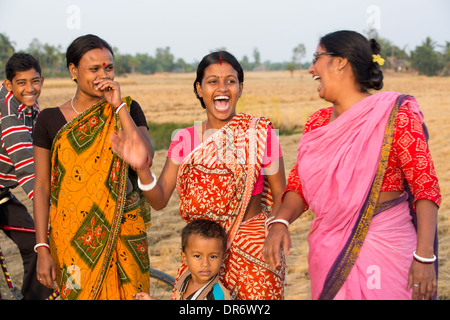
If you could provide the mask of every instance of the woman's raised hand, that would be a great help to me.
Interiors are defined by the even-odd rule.
[[[120,84],[118,82],[114,81],[109,78],[99,78],[94,81],[95,86],[96,84],[96,89],[103,92],[105,98],[110,105],[114,108],[116,108],[122,103],[121,96]]]
[[[130,165],[133,169],[138,170],[143,170],[150,167],[152,163],[152,158],[148,152],[148,146],[145,140],[142,136],[139,130],[129,130],[132,132],[124,132],[122,129],[118,133],[111,134],[111,142],[113,150],[119,157]]]

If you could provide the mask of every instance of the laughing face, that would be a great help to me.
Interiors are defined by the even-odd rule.
[[[11,82],[9,80],[5,80],[5,86],[8,91],[12,91],[17,100],[21,103],[27,106],[33,106],[36,102],[39,97],[44,79],[34,68],[24,71],[18,71],[15,75]]]
[[[71,76],[77,80],[78,89],[86,95],[93,97],[104,97],[104,92],[96,89],[96,85],[95,81],[101,79],[114,79],[114,68],[113,57],[110,51],[105,48],[97,48],[86,52],[80,60],[78,66],[70,63],[69,69]]]
[[[206,109],[209,124],[213,127],[220,128],[232,118],[236,113],[236,104],[242,93],[243,87],[243,83],[239,83],[237,71],[227,62],[223,62],[222,64],[212,64],[206,68],[201,83],[197,81],[196,85],[198,96],[203,99]]]
[[[334,57],[327,53],[325,49],[319,44],[316,51],[317,54],[315,58],[308,71],[312,76],[314,81],[318,82],[317,90],[319,97],[327,101],[333,101],[335,91],[334,86],[336,83],[333,77],[334,74],[333,71],[335,68],[332,64]]]

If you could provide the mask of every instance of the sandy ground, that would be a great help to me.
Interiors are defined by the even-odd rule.
[[[450,78],[430,78],[407,75],[401,76],[393,74],[386,82],[384,90],[394,90],[414,95],[418,100],[424,113],[431,137],[430,147],[440,184],[443,200],[439,213],[440,267],[438,287],[438,299],[450,299],[449,251],[450,237],[450,205],[447,199],[450,191],[450,169],[448,163],[450,132],[450,108],[448,107],[450,86]],[[276,126],[296,127],[300,130],[309,115],[318,108],[325,104],[318,99],[314,90],[315,86],[305,72],[291,79],[286,73],[250,73],[246,78],[246,87],[237,110],[259,115],[263,114],[271,118]],[[186,122],[204,119],[204,112],[193,97],[192,88],[193,74],[174,76],[164,75],[127,77],[122,79],[122,87],[141,104],[149,121],[162,122],[169,121]],[[185,224],[178,214],[179,197],[174,193],[167,207],[160,211],[152,211],[152,225],[149,231],[149,246],[152,266],[175,276],[180,260],[180,231]],[[287,259],[287,276],[286,299],[310,299],[307,259],[308,247],[306,239],[313,216],[309,211],[290,226],[293,248]],[[50,79],[45,81],[47,87],[40,101],[42,105],[53,106],[72,97],[74,86],[69,80],[58,81]],[[0,243],[15,283],[20,288],[22,275],[21,258],[15,245],[0,231]],[[280,137],[287,175],[294,163],[300,132],[292,135]],[[158,177],[166,156],[167,150],[161,150],[155,153],[154,170]],[[16,194],[31,210],[31,202],[24,197],[22,190],[18,187]],[[0,289],[3,297],[7,291],[3,278],[0,282]]]

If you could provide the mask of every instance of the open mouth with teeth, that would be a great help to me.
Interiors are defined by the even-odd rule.
[[[226,110],[229,108],[229,104],[230,98],[227,96],[218,96],[214,98],[214,105],[217,110],[222,111]]]
[[[321,77],[317,75],[314,75],[313,78],[313,80],[318,82],[318,85],[317,90],[320,91],[321,91],[322,87],[322,84]]]
[[[36,94],[37,93],[34,93],[30,94],[23,94],[21,95],[22,103],[23,103],[28,106],[33,106],[37,99]]]

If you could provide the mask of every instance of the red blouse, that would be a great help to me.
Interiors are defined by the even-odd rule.
[[[405,181],[407,181],[415,201],[422,199],[428,199],[440,206],[441,200],[440,189],[431,156],[425,137],[422,125],[419,120],[406,106],[402,106],[399,110],[394,133],[393,143],[381,191],[405,191]],[[333,107],[329,107],[316,112],[308,119],[304,129],[303,134],[325,125],[328,123],[333,111]],[[304,199],[302,192],[302,188],[298,173],[297,163],[295,164],[288,177],[288,181],[285,193],[288,191],[295,191]],[[308,207],[305,200],[305,211]]]

